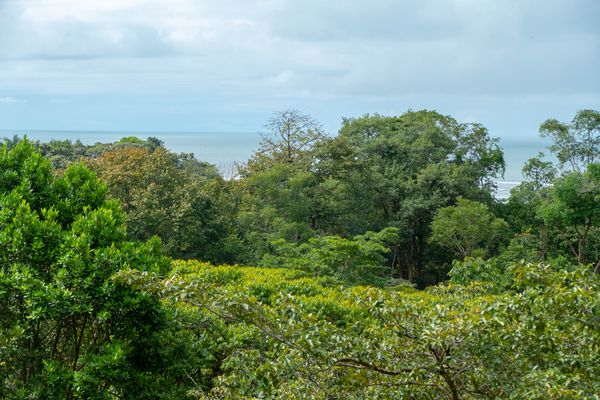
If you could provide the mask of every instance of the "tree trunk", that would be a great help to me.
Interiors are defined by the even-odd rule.
[[[587,236],[591,227],[591,221],[588,221],[588,223],[584,230],[580,235],[578,243],[577,257],[579,265],[580,264],[584,264],[585,262],[585,253],[584,255],[587,237]]]

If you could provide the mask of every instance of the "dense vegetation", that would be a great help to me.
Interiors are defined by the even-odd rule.
[[[600,390],[600,113],[590,110],[579,111],[571,124],[548,119],[539,132],[552,141],[559,165],[534,157],[523,167],[524,180],[505,202],[494,199],[494,179],[503,175],[503,151],[482,125],[462,123],[432,111],[410,111],[398,117],[370,116],[344,120],[338,136],[328,137],[315,120],[292,109],[276,114],[267,124],[270,134],[234,180],[223,180],[214,167],[190,155],[170,153],[159,139],[127,137],[116,143],[89,145],[67,141],[32,143],[18,138],[6,139],[0,160],[0,397],[9,399],[302,398],[348,398],[365,399],[594,398]]]

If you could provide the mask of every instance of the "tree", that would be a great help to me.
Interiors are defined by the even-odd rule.
[[[539,213],[546,223],[560,230],[565,238],[573,254],[579,263],[586,263],[586,249],[588,237],[592,231],[600,226],[600,162],[588,164],[586,173],[573,172],[555,181],[551,194],[551,198],[540,206]],[[575,236],[575,245],[568,238],[571,229]]]
[[[454,203],[459,196],[492,204],[493,177],[502,175],[504,167],[503,155],[496,140],[489,137],[488,131],[479,124],[464,124],[434,111],[422,110],[407,112],[399,116],[389,117],[374,115],[344,120],[338,136],[318,147],[317,163],[313,169],[323,183],[317,193],[325,193],[319,199],[318,227],[331,234],[352,235],[360,234],[368,230],[377,231],[393,225],[401,230],[399,240],[390,258],[399,276],[412,281],[417,278],[423,282],[437,279],[423,275],[429,268],[437,277],[441,266],[449,262],[429,247],[427,240],[430,234],[430,223],[437,210]]]
[[[398,228],[400,233],[388,260],[396,278],[435,280],[422,274],[430,266],[436,276],[443,276],[439,265],[449,265],[448,254],[432,251],[426,242],[430,232],[429,225],[437,209],[454,203],[459,196],[492,204],[493,177],[501,174],[504,167],[503,155],[496,140],[489,137],[487,130],[479,124],[461,124],[452,118],[433,111],[422,110],[417,112],[410,111],[398,117],[369,116],[345,120],[336,138],[326,138],[316,128],[311,135],[312,119],[300,128],[295,123],[299,117],[297,112],[278,113],[269,125],[275,133],[273,139],[264,141],[261,150],[257,152],[242,175],[245,196],[239,215],[240,242],[253,243],[252,249],[261,249],[252,259],[258,261],[271,250],[268,243],[280,238],[299,243],[315,236],[338,236],[348,239],[369,231],[378,231],[391,226]]]
[[[96,158],[106,152],[116,149],[126,147],[136,147],[145,148],[152,152],[159,148],[166,150],[162,141],[154,137],[148,137],[146,141],[133,136],[127,136],[114,143],[97,143],[93,145],[84,145],[80,140],[76,140],[74,143],[70,140],[51,140],[46,143],[36,143],[36,147],[40,150],[41,154],[50,160],[53,166],[58,173],[62,172],[70,163],[79,162],[86,158]],[[204,163],[207,168],[211,168],[208,164]],[[186,156],[181,155],[183,159]],[[15,136],[16,140],[20,139]]]
[[[536,211],[540,206],[548,197],[557,174],[556,169],[551,162],[542,160],[543,153],[539,153],[536,157],[529,159],[522,168],[523,182],[510,190],[510,196],[506,202],[499,204],[496,208],[499,214],[509,225],[513,233],[517,235],[514,240],[528,239],[533,234],[539,251],[539,256],[534,259],[540,261],[545,260],[548,252],[548,246],[550,241],[548,228]]]
[[[145,243],[127,242],[125,236],[124,215],[117,203],[106,198],[106,189],[88,169],[78,164],[69,166],[60,178],[54,175],[49,161],[36,152],[30,142],[24,138],[10,150],[5,145],[0,152],[0,294],[0,397],[7,399],[66,399],[153,398],[165,396],[178,390],[165,384],[168,377],[159,372],[169,364],[158,352],[166,321],[165,312],[157,297],[113,280],[116,273],[133,267],[146,273],[165,274],[170,267],[170,260],[161,255],[159,242],[155,240]]]
[[[274,254],[268,254],[264,256],[260,265],[274,267],[285,267],[307,271],[317,276],[331,276],[352,284],[384,284],[390,282],[390,269],[385,256],[391,252],[389,246],[398,240],[398,229],[390,227],[378,232],[370,232],[347,239],[337,236],[328,236],[312,238],[305,243],[300,244],[287,242],[282,239],[270,243],[274,248]]]
[[[540,152],[537,156],[530,159],[526,162],[522,169],[523,178],[527,182],[529,182],[534,190],[539,190],[545,187],[550,186],[556,177],[557,173],[556,169],[550,161],[543,161],[544,154]]]
[[[555,153],[559,161],[561,167],[568,165],[571,171],[575,171],[584,172],[588,164],[600,161],[600,112],[588,109],[578,111],[570,124],[560,122],[555,119],[547,119],[540,127],[540,136],[548,138],[554,143],[550,146],[550,150]]]
[[[325,135],[319,123],[308,115],[294,109],[287,109],[287,110],[276,112],[264,127],[268,130],[268,135],[264,135],[259,149],[248,162],[248,170],[263,169],[275,163],[281,163],[294,164],[306,168],[310,163],[310,154],[315,144],[324,139]]]
[[[279,239],[297,242],[303,241],[314,235],[318,216],[318,193],[314,190],[318,183],[317,178],[311,170],[316,154],[315,148],[326,138],[319,123],[309,116],[293,108],[275,113],[265,126],[270,133],[264,136],[259,149],[240,172],[243,179],[238,188],[243,188],[242,192],[244,197],[238,215],[236,226],[237,233],[228,237],[248,249],[238,256],[238,261],[257,264],[270,249],[270,242]]]
[[[206,259],[212,252],[211,247],[215,245],[223,234],[219,219],[219,211],[211,196],[211,192],[206,190],[210,179],[220,179],[215,176],[214,168],[200,163],[190,154],[176,155],[159,146],[153,152],[143,146],[125,146],[104,153],[99,157],[88,161],[89,164],[107,184],[111,196],[120,200],[127,215],[128,234],[130,238],[137,240],[147,240],[153,236],[158,236],[165,244],[165,249],[170,256],[181,258],[200,257]]]
[[[597,345],[600,340],[600,298],[598,294],[600,276],[581,266],[573,268],[526,263],[509,266],[507,277],[498,277],[500,271],[481,260],[469,260],[456,277],[462,284],[446,283],[422,291],[406,286],[389,288],[357,287],[344,288],[327,279],[308,277],[303,272],[284,268],[245,268],[201,264],[193,261],[177,262],[172,276],[161,281],[150,281],[137,273],[133,279],[160,292],[178,306],[196,340],[207,343],[204,327],[216,319],[221,321],[223,338],[210,387],[198,385],[197,392],[207,397],[223,398],[412,399],[446,399],[459,400],[518,398],[529,399],[592,399],[600,389]]]
[[[477,254],[483,256],[489,253],[491,246],[500,241],[508,230],[508,226],[504,220],[495,217],[484,204],[465,199],[459,198],[456,206],[441,208],[436,214],[431,225],[433,231],[429,241],[453,250],[457,254],[463,258]]]

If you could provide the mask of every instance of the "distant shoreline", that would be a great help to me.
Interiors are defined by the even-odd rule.
[[[246,162],[258,148],[261,140],[261,132],[181,132],[157,131],[153,132],[137,131],[36,130],[16,129],[0,129],[0,137],[7,137],[27,135],[30,139],[45,142],[52,140],[68,140],[75,141],[79,139],[84,144],[104,143],[115,142],[126,136],[135,136],[145,139],[153,136],[163,141],[166,147],[175,152],[193,153],[198,159],[216,165],[225,177],[232,176],[234,170],[232,164]],[[540,151],[548,154],[546,147],[548,143],[537,137],[535,138],[500,138],[500,145],[503,150],[507,166],[503,180],[496,180],[498,187],[496,198],[507,198],[511,188],[521,183],[521,168],[528,159],[537,155]]]

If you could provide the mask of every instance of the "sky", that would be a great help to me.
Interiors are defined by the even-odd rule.
[[[600,0],[370,0],[167,0],[0,0],[0,129],[166,131],[258,132],[275,111],[294,107],[320,121],[328,133],[336,133],[343,117],[356,117],[370,112],[396,116],[408,110],[434,109],[464,122],[482,122],[494,137],[536,140],[539,124],[549,117],[568,122],[580,108],[600,109]]]

